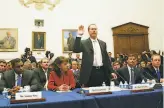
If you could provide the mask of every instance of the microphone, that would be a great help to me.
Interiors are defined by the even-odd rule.
[[[143,71],[153,79],[155,79],[158,83],[158,80],[154,77],[151,75],[149,75],[151,74],[146,71]]]
[[[159,83],[156,83],[153,87],[155,89],[161,89],[162,87],[163,86]],[[150,77],[156,80],[156,82],[158,82],[158,80],[147,72],[148,71],[144,71],[148,74],[146,75],[152,76]]]
[[[79,81],[78,82],[77,75],[74,73],[73,72],[74,78],[76,82],[80,87],[80,91],[76,91],[78,92],[76,93],[85,94],[85,91],[81,88],[83,88]]]
[[[115,72],[116,74],[120,76],[121,80],[122,78],[124,82],[126,81],[116,70]]]

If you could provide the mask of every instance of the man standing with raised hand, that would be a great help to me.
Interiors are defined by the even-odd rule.
[[[97,86],[101,86],[103,82],[107,82],[106,83],[108,86],[110,84],[111,76],[111,75],[115,78],[117,78],[116,74],[112,73],[113,70],[110,64],[109,58],[106,49],[106,43],[103,41],[98,39],[97,36],[97,28],[96,24],[90,24],[88,27],[88,32],[90,36],[88,39],[84,40],[81,41],[81,37],[83,36],[84,32],[84,26],[81,25],[78,30],[78,35],[76,38],[74,46],[74,50],[72,50],[76,53],[78,53],[82,52],[82,60],[80,76],[80,83],[85,86],[88,87]]]

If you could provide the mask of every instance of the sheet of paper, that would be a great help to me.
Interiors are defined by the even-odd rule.
[[[59,93],[68,92],[73,92],[70,90],[68,91],[55,91]]]

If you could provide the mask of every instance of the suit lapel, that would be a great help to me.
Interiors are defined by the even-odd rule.
[[[40,73],[39,71],[40,77],[43,81],[46,81],[46,78],[45,73],[41,67],[40,69]]]
[[[137,76],[137,72],[138,74],[137,68],[134,68],[134,80],[136,83]]]
[[[104,49],[102,44],[100,40],[98,39],[96,40],[98,40],[101,51],[102,57],[104,57],[104,52],[103,54]],[[105,48],[105,50],[106,50],[106,49]]]
[[[8,81],[10,82],[11,80],[11,83],[10,83],[13,88],[15,85],[16,80],[15,77],[15,73],[13,69],[11,72],[11,77],[8,77],[12,79]]]
[[[154,75],[156,79],[157,77],[158,79],[156,71],[152,65],[150,68],[150,69],[152,73],[153,77]]]
[[[128,83],[130,79],[129,71],[127,67],[125,67],[125,74],[124,72],[125,76],[125,79]]]
[[[90,38],[88,38],[87,41],[87,47],[89,48],[89,52],[90,51],[93,53],[94,52],[92,43]]]
[[[22,74],[22,79],[21,86],[25,86],[28,81],[28,79],[27,76],[28,78],[27,73],[26,75],[24,71]],[[25,78],[25,76],[26,76],[26,77]]]

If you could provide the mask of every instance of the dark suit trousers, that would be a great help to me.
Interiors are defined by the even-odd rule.
[[[109,82],[108,81],[108,77],[105,73],[105,70],[103,66],[99,68],[95,68],[94,65],[92,68],[90,77],[88,82],[86,86],[88,87],[101,86],[102,86],[102,83],[105,82],[106,82],[106,83],[108,86],[107,82],[108,84]]]

